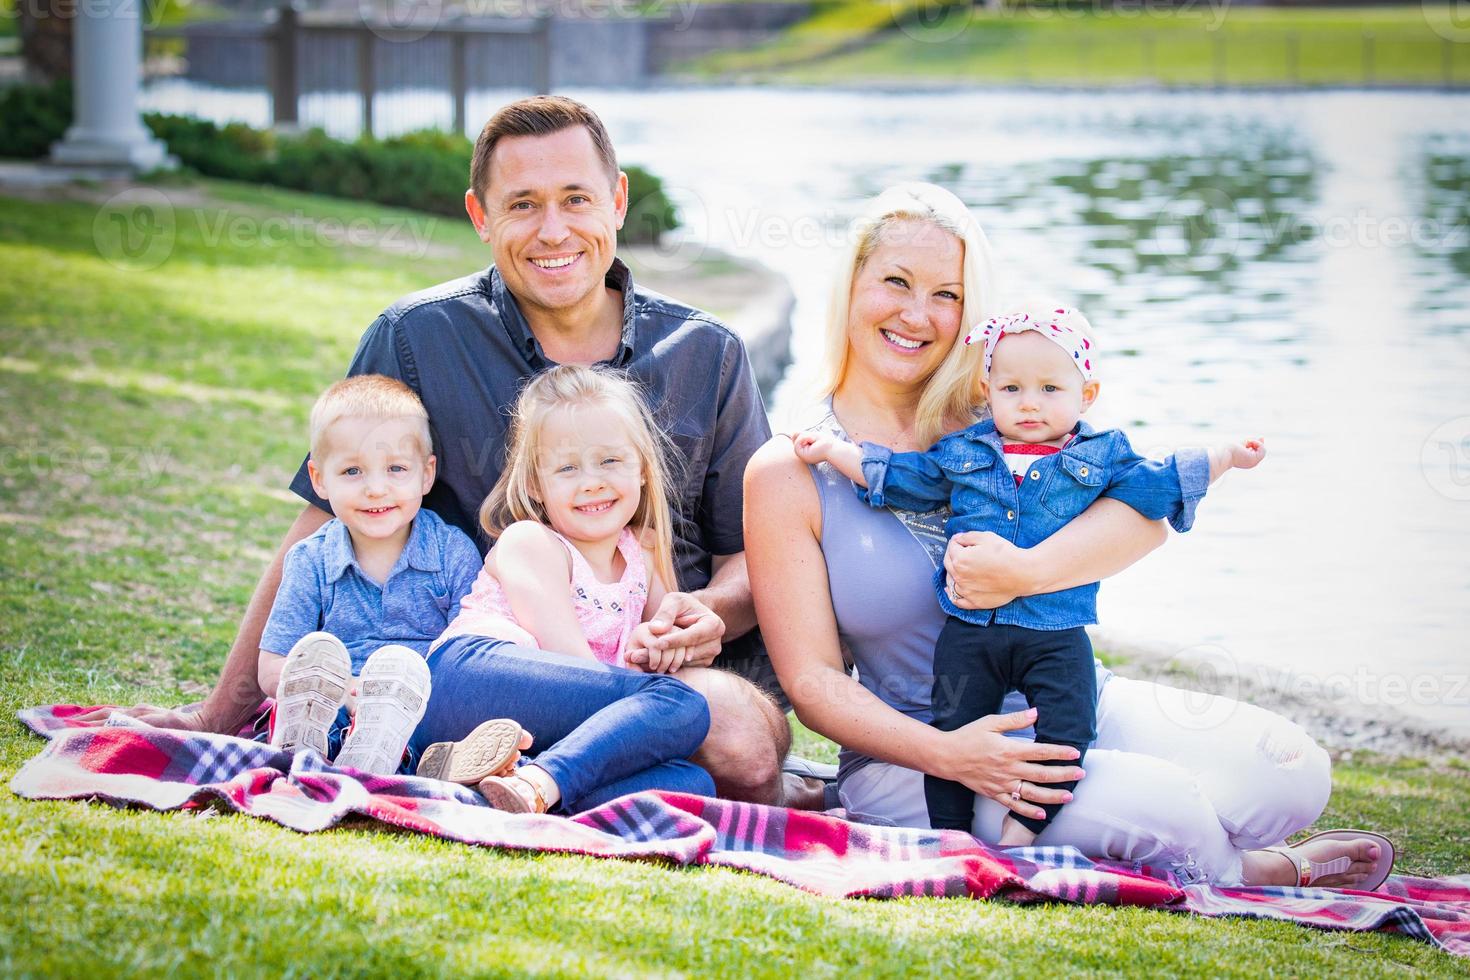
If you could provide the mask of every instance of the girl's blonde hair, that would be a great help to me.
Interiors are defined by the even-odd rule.
[[[530,519],[549,526],[548,516],[538,498],[541,494],[535,465],[542,449],[541,435],[546,417],[554,410],[580,406],[598,406],[616,414],[623,422],[632,446],[639,456],[643,486],[639,504],[629,524],[645,543],[652,538],[655,569],[668,590],[678,589],[673,560],[673,522],[670,509],[672,446],[655,422],[636,384],[622,373],[608,368],[560,365],[532,378],[519,395],[510,427],[505,465],[501,476],[479,510],[479,522],[491,539],[499,536],[512,522]]]
[[[964,333],[993,314],[996,300],[988,239],[971,212],[953,193],[930,183],[907,182],[889,188],[870,201],[851,225],[848,244],[834,283],[828,308],[821,394],[827,398],[841,386],[847,372],[849,355],[848,328],[851,290],[857,275],[890,230],[905,222],[926,222],[957,236],[963,245],[963,309],[960,336],[928,381],[921,396],[915,431],[923,445],[931,444],[946,432],[952,420],[967,419],[985,402],[980,385],[983,353],[977,346],[963,344]]]

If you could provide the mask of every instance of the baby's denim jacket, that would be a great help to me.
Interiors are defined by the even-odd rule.
[[[1079,421],[1071,442],[1057,454],[1038,457],[1019,486],[1004,460],[1003,441],[990,418],[943,438],[925,452],[896,453],[880,445],[862,442],[862,469],[869,488],[854,487],[870,505],[922,512],[948,506],[954,511],[945,528],[948,537],[966,531],[991,531],[1022,547],[1031,548],[1057,531],[1102,496],[1121,500],[1150,520],[1168,518],[1175,530],[1185,532],[1192,526],[1196,507],[1208,488],[1210,465],[1205,449],[1185,449],[1160,462],[1136,455],[1121,430],[1096,431]],[[934,585],[945,613],[978,626],[999,623],[1041,630],[1060,630],[1096,623],[1097,582],[1047,594],[1021,597],[995,610],[964,610],[952,604],[945,590],[945,570],[937,568]]]

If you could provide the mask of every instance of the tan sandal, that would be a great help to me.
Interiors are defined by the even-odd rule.
[[[541,814],[547,812],[548,806],[539,788],[531,781],[517,774],[513,774],[506,776],[492,775],[479,782],[478,790],[495,809],[510,813],[530,813]],[[527,795],[516,788],[516,783],[527,787],[531,792]]]
[[[523,730],[518,723],[510,719],[492,719],[481,724],[460,741],[435,743],[426,748],[417,766],[415,774],[465,785],[474,785],[491,776],[511,775],[519,756]]]
[[[1298,878],[1297,887],[1308,887],[1322,878],[1345,873],[1354,861],[1347,855],[1325,862],[1311,861],[1299,848],[1313,841],[1324,840],[1349,841],[1366,838],[1379,845],[1380,853],[1373,869],[1361,882],[1350,886],[1317,886],[1322,887],[1345,887],[1353,890],[1374,891],[1381,887],[1391,872],[1396,858],[1396,848],[1387,837],[1374,832],[1355,830],[1332,830],[1318,833],[1292,845],[1284,845],[1263,849],[1284,856],[1294,865]]]

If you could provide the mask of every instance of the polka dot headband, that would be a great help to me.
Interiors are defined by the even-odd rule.
[[[1091,325],[1080,312],[1071,308],[1057,308],[1042,312],[1019,312],[991,318],[973,328],[966,336],[964,342],[968,345],[978,342],[984,344],[984,372],[989,375],[995,348],[1002,336],[1034,331],[1056,344],[1070,355],[1086,383],[1095,380],[1096,345],[1091,339]]]

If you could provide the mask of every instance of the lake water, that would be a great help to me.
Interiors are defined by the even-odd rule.
[[[1271,456],[1259,470],[1228,475],[1203,503],[1196,528],[1105,585],[1100,606],[1103,644],[1144,646],[1237,669],[1303,694],[1346,694],[1470,734],[1470,97],[1427,93],[1086,93],[976,92],[893,94],[760,88],[576,93],[603,114],[623,159],[659,172],[685,208],[687,241],[668,246],[662,260],[675,269],[705,242],[764,262],[788,276],[796,293],[792,369],[770,405],[778,426],[800,419],[817,367],[826,294],[848,221],[865,199],[896,180],[925,179],[947,186],[974,208],[991,239],[1006,293],[1059,296],[1087,312],[1102,343],[1103,392],[1088,421],[1126,429],[1139,449],[1152,453],[1254,434],[1266,436]],[[264,98],[157,89],[150,97],[160,107],[213,105],[216,114],[263,121]]]

